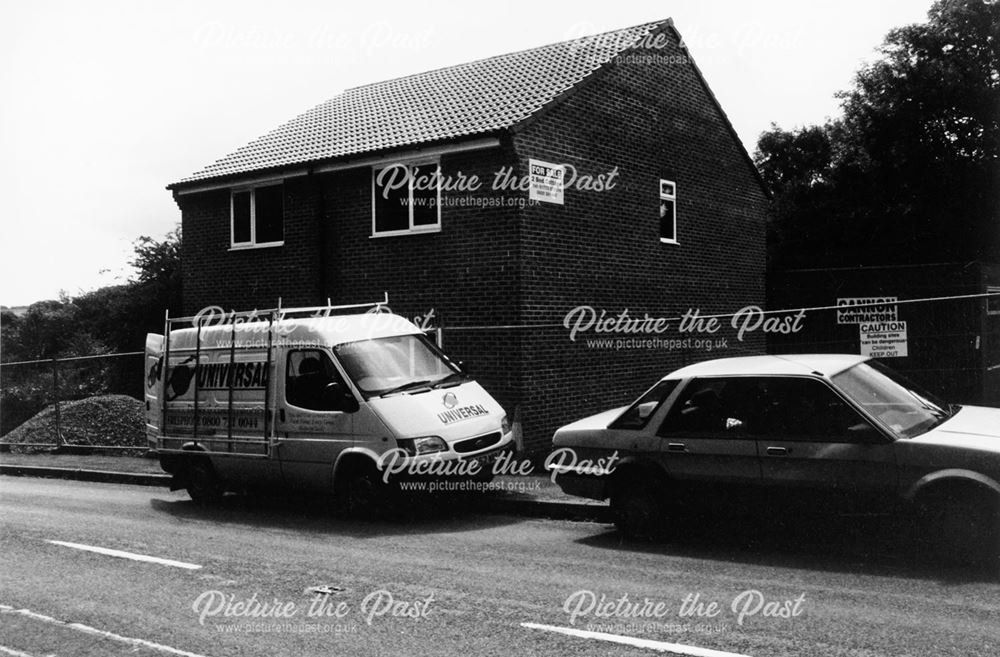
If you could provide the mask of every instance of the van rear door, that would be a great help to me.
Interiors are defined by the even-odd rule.
[[[162,360],[163,342],[163,335],[150,333],[146,335],[144,367],[145,374],[144,398],[145,404],[144,413],[147,439],[154,442],[159,435],[162,406],[163,364]],[[152,443],[151,448],[156,446]]]

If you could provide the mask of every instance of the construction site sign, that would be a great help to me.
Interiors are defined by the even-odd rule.
[[[906,357],[908,353],[907,323],[903,321],[892,321],[890,322],[864,323],[859,325],[861,355],[876,358]]]
[[[898,318],[898,297],[893,296],[889,297],[871,297],[837,298],[837,324],[854,324],[888,322],[896,322]]]

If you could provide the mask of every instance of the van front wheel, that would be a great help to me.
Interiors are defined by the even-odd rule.
[[[360,467],[348,473],[345,481],[340,491],[342,497],[341,507],[345,515],[356,518],[379,514],[387,510],[392,498],[390,486],[383,481],[374,467]]]

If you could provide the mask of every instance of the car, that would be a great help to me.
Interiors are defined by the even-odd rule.
[[[713,505],[777,500],[832,511],[910,513],[922,521],[923,533],[944,554],[962,546],[962,554],[995,566],[1000,548],[1000,409],[946,404],[879,362],[863,356],[839,354],[799,354],[721,358],[684,367],[658,381],[629,406],[610,410],[566,425],[555,432],[548,466],[566,494],[601,500],[609,499],[615,524],[626,535],[640,534],[687,502],[700,501]],[[598,461],[610,467],[592,468]]]

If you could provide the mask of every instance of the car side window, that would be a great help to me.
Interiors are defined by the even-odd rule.
[[[288,404],[309,410],[323,411],[334,410],[334,405],[327,390],[330,384],[338,383],[343,386],[344,382],[328,354],[324,351],[318,350],[297,350],[289,352],[287,360],[285,393]]]
[[[678,380],[664,380],[657,383],[630,406],[622,415],[609,425],[610,429],[639,430],[644,428],[650,419],[674,390],[679,382]]]
[[[792,440],[826,442],[862,442],[877,434],[868,422],[832,390],[821,381],[802,377],[775,377],[763,382],[763,397],[765,401],[759,424],[755,428],[760,438],[774,440]]]
[[[707,437],[750,437],[754,427],[759,421],[760,400],[758,379],[749,377],[692,379],[681,393],[657,433],[661,436],[680,434],[703,434]]]

